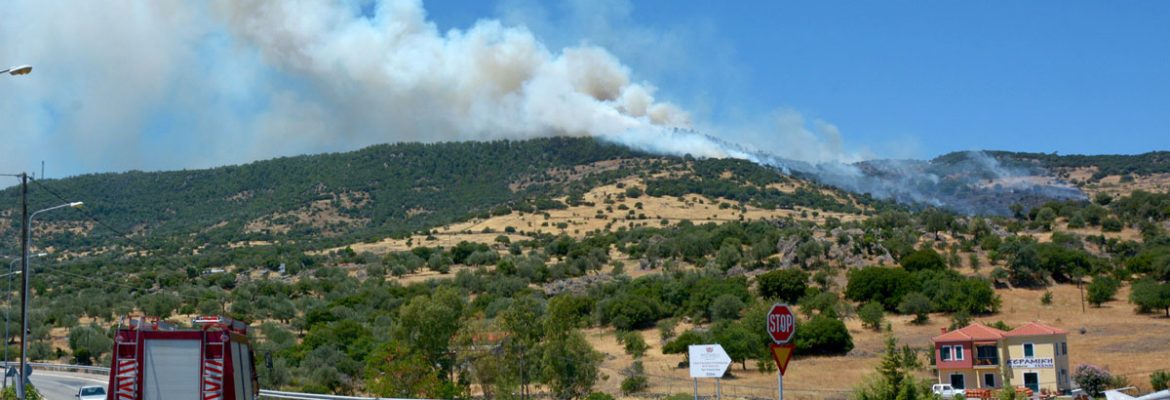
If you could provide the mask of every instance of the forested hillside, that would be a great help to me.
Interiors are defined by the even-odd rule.
[[[601,161],[646,157],[625,148],[585,139],[555,138],[516,142],[511,141],[380,145],[349,153],[291,157],[205,170],[100,174],[44,181],[32,186],[30,208],[35,209],[61,203],[63,199],[86,202],[86,214],[120,228],[152,246],[175,240],[182,247],[193,243],[223,244],[236,241],[286,239],[318,242],[336,238],[354,240],[374,236],[400,234],[475,216],[499,205],[563,195],[575,187],[550,175],[558,171]],[[40,221],[76,229],[68,232],[38,231],[38,242],[72,249],[120,244],[117,233],[94,226],[84,214],[64,212],[45,214]],[[0,192],[3,216],[17,216],[19,194],[16,187]],[[604,181],[636,170],[618,170],[590,177]],[[19,229],[18,223],[5,223],[0,234],[11,235]],[[521,179],[539,180],[520,189],[509,185]]]
[[[592,140],[567,138],[514,142],[384,145],[352,153],[297,157],[198,171],[110,174],[45,181],[33,186],[35,209],[67,200],[86,201],[86,211],[58,210],[36,223],[36,249],[48,254],[34,259],[31,356],[42,361],[109,364],[110,333],[121,315],[138,313],[185,321],[195,314],[224,314],[252,323],[258,355],[273,357],[273,368],[259,368],[262,386],[317,392],[427,398],[515,398],[521,393],[545,393],[560,398],[660,395],[686,387],[683,352],[688,344],[721,342],[736,362],[730,387],[774,384],[760,320],[772,301],[798,305],[797,363],[818,363],[820,370],[795,368],[792,390],[864,390],[865,373],[890,354],[880,338],[897,336],[904,346],[897,351],[911,386],[930,376],[926,342],[933,331],[976,321],[1010,326],[1045,316],[1021,313],[1021,300],[1067,320],[1048,322],[1069,328],[1073,317],[1093,333],[1098,320],[1130,327],[1112,337],[1070,337],[1075,362],[1112,359],[1115,372],[1139,380],[1151,374],[1147,367],[1131,367],[1132,352],[1170,358],[1159,339],[1170,304],[1170,194],[1159,192],[1099,193],[1090,199],[1011,204],[1008,216],[966,216],[920,204],[903,206],[805,181],[744,161],[649,156]],[[1070,293],[1083,285],[1090,311],[1083,314]],[[19,229],[8,208],[3,232],[13,238]],[[17,204],[14,189],[6,190],[6,204]],[[2,311],[19,318],[11,302]]]

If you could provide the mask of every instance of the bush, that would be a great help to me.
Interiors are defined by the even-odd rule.
[[[850,335],[844,323],[838,319],[818,314],[806,323],[798,323],[796,339],[796,353],[803,355],[843,355],[852,350],[854,346]]]
[[[807,282],[809,275],[805,272],[798,269],[786,269],[771,271],[760,275],[756,278],[758,290],[761,297],[766,299],[783,301],[791,303],[797,301],[804,295],[807,290]]]
[[[961,328],[965,327],[971,323],[971,317],[969,313],[965,310],[961,310],[952,314],[952,321],[950,327],[951,330],[961,329]]]
[[[744,302],[737,296],[733,294],[724,294],[715,298],[710,307],[710,313],[712,322],[728,320],[734,320],[738,319],[741,311],[745,306]]]
[[[674,337],[675,333],[674,329],[677,325],[677,320],[673,318],[669,318],[658,321],[656,324],[658,330],[663,341],[669,340],[669,339]]]
[[[848,299],[860,302],[866,302],[875,301],[879,303],[887,310],[894,310],[902,300],[902,297],[913,288],[913,280],[911,274],[902,268],[894,268],[871,266],[849,272],[845,295]]]
[[[884,319],[884,311],[881,305],[875,302],[869,302],[862,306],[858,311],[858,315],[865,326],[875,330],[880,330],[882,320]]]
[[[34,386],[31,383],[26,386],[26,400],[43,400],[44,398]],[[15,390],[15,385],[9,385],[0,395],[0,400],[15,400],[18,398]]]
[[[1095,306],[1099,307],[1104,303],[1113,299],[1119,288],[1120,282],[1112,277],[1104,276],[1096,276],[1088,286],[1088,301]]]
[[[645,351],[649,348],[640,332],[634,331],[629,331],[625,332],[619,332],[617,335],[618,341],[623,344],[625,352],[636,359],[641,358],[645,353]]]
[[[905,296],[898,306],[898,311],[903,314],[912,314],[916,317],[911,323],[918,324],[923,324],[929,321],[929,313],[932,307],[930,299],[921,293],[917,292],[913,292]]]
[[[1159,370],[1152,373],[1150,377],[1151,386],[1154,391],[1158,391],[1165,390],[1170,388],[1170,371],[1163,370]]]
[[[1101,226],[1103,232],[1120,232],[1123,228],[1123,223],[1116,218],[1109,218],[1102,221]]]
[[[1138,312],[1145,313],[1165,309],[1167,317],[1170,317],[1170,283],[1159,283],[1148,278],[1133,283],[1129,301],[1138,306]]]
[[[616,400],[613,396],[603,392],[593,392],[588,395],[584,400]]]
[[[1053,293],[1049,290],[1042,295],[1041,301],[1042,305],[1051,305],[1053,300]]]
[[[625,378],[621,383],[621,390],[623,394],[628,395],[645,390],[648,386],[648,379],[643,375],[636,375]]]
[[[644,327],[657,320],[662,312],[660,304],[646,297],[633,295],[627,293],[607,299],[597,305],[600,312],[602,323],[609,324],[620,330],[628,330]]]
[[[1083,364],[1077,366],[1074,370],[1072,377],[1074,382],[1092,396],[1100,396],[1107,386],[1113,382],[1113,377],[1107,370],[1093,365]]]
[[[900,263],[905,270],[912,272],[924,270],[941,270],[946,268],[946,262],[942,255],[928,247],[921,249],[902,257]]]

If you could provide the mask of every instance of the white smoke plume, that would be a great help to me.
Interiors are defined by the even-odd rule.
[[[836,128],[816,121],[811,131],[796,112],[780,112],[768,126],[731,129],[706,128],[745,148],[695,132],[691,115],[675,104],[657,99],[654,85],[634,79],[631,69],[604,48],[585,44],[550,49],[526,27],[483,18],[469,27],[440,31],[419,0],[387,0],[362,2],[222,0],[212,2],[76,3],[66,7],[30,0],[18,0],[0,10],[0,63],[31,63],[35,73],[25,77],[0,79],[0,139],[17,149],[0,158],[0,171],[36,170],[37,161],[48,160],[50,176],[131,169],[150,170],[207,167],[287,155],[350,150],[377,143],[512,139],[560,135],[593,136],[660,154],[750,158],[754,149],[809,162],[848,161],[858,158],[842,153]]]
[[[470,26],[440,32],[420,0],[308,1],[216,0],[210,3],[177,1],[59,3],[16,0],[0,9],[0,65],[33,63],[33,75],[0,79],[0,141],[9,147],[0,158],[0,173],[36,170],[37,161],[48,160],[50,177],[89,172],[207,167],[286,155],[351,150],[377,143],[515,139],[562,135],[591,136],[658,154],[740,158],[804,174],[859,193],[937,205],[962,202],[957,195],[938,196],[954,186],[939,179],[954,175],[924,163],[878,162],[855,164],[874,157],[867,151],[847,152],[837,127],[825,121],[808,121],[796,111],[782,110],[748,124],[726,126],[696,120],[680,106],[657,98],[654,85],[635,79],[633,71],[605,48],[585,43],[552,49],[524,25],[483,18]],[[963,164],[983,176],[1014,176],[989,158],[974,155]],[[998,180],[992,191],[1014,191],[1043,197],[1030,180]],[[616,0],[583,8],[620,6],[615,15],[628,25],[630,4]],[[610,30],[605,22],[591,21],[588,25]]]
[[[306,99],[289,107],[323,108],[313,114],[333,122],[318,127],[327,131],[296,133],[324,140],[337,140],[340,134],[355,134],[376,141],[423,141],[522,138],[553,135],[588,135],[606,137],[653,135],[667,128],[690,128],[690,117],[677,106],[654,98],[655,87],[631,81],[629,69],[604,49],[585,45],[556,50],[548,49],[526,28],[505,26],[494,20],[481,20],[468,29],[439,32],[435,24],[428,21],[422,3],[415,0],[392,0],[377,3],[372,16],[361,15],[358,8],[335,4],[294,2],[236,1],[217,3],[216,11],[234,35],[257,47],[266,63],[308,80],[314,91],[325,99]],[[278,139],[289,134],[285,125],[275,124],[274,131],[262,133]],[[273,113],[274,118],[283,119],[287,113]]]

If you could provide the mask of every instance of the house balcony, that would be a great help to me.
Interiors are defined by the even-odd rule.
[[[974,361],[974,367],[995,367],[999,365],[999,357],[976,357]]]

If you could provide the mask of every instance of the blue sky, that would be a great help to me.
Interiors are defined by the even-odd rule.
[[[645,77],[657,83],[664,95],[682,104],[709,102],[711,119],[729,122],[784,106],[838,125],[848,144],[872,147],[879,155],[929,157],[956,150],[985,149],[1070,153],[1137,153],[1170,148],[1170,1],[1101,2],[1097,1],[999,1],[977,2],[937,1],[883,1],[879,2],[799,1],[682,2],[650,0],[631,3],[629,19],[638,26],[661,31],[675,31],[701,25],[705,35],[675,70]],[[428,10],[441,27],[464,26],[484,15],[501,17],[508,2],[470,6],[463,2],[430,2]],[[552,19],[572,20],[570,6],[547,7]],[[623,58],[637,73],[640,57]],[[726,86],[719,84],[721,74],[731,77]]]
[[[865,158],[928,158],[951,151],[981,149],[1094,154],[1170,150],[1170,2],[1008,1],[886,1],[880,2],[536,0],[461,1],[369,0],[338,4],[251,1],[172,3],[75,4],[67,9],[29,0],[18,0],[0,13],[0,64],[35,64],[34,74],[0,79],[0,138],[17,150],[0,161],[0,171],[35,170],[46,160],[50,177],[107,171],[197,168],[296,154],[351,150],[379,142],[517,139],[555,134],[596,135],[667,153],[724,154],[692,140],[662,140],[654,128],[686,125],[725,140],[807,161],[852,161]]]

